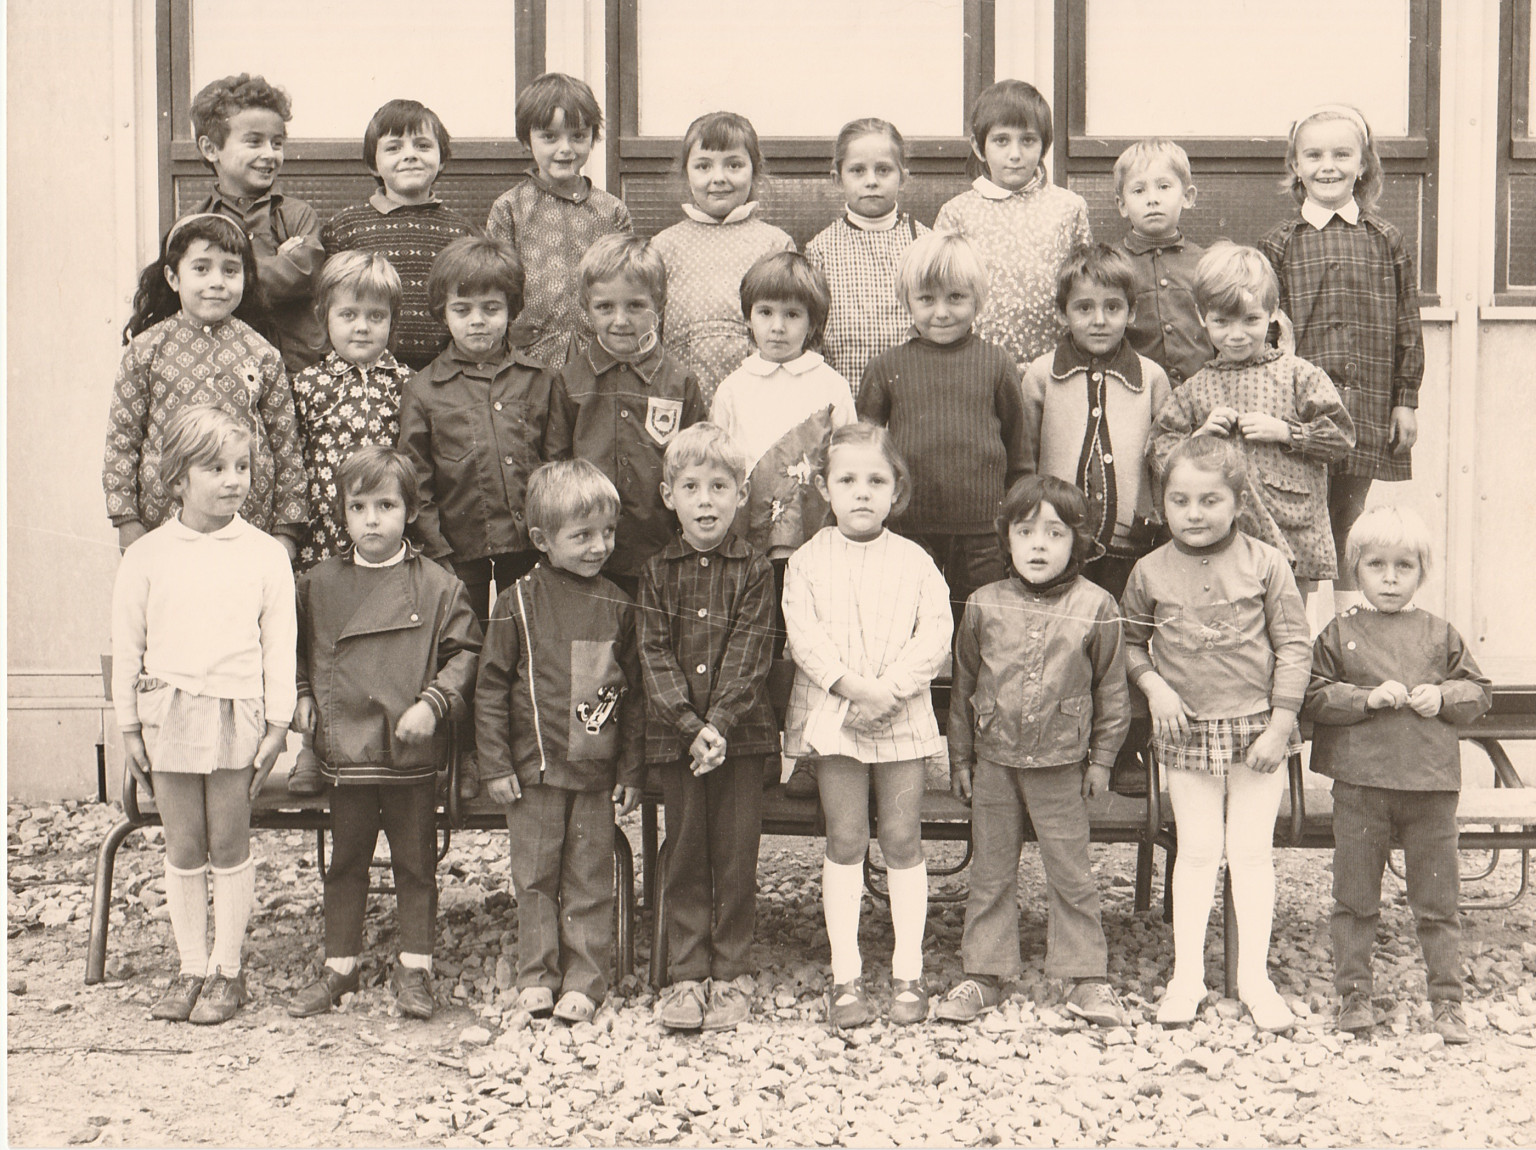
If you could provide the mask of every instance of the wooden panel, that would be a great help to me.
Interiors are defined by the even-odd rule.
[[[1510,174],[1508,181],[1508,201],[1505,233],[1508,238],[1506,287],[1513,291],[1536,291],[1536,174]]]

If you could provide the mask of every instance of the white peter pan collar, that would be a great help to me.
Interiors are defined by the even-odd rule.
[[[1000,201],[1028,194],[1042,186],[1045,176],[1043,164],[1023,188],[1013,191],[1003,187],[984,176],[977,177],[972,184],[973,189],[986,199]]]
[[[803,376],[825,362],[821,354],[807,350],[794,360],[782,363],[775,363],[768,361],[758,352],[752,353],[740,366],[749,373],[762,377],[769,377],[781,369],[793,376]]]
[[[691,203],[684,203],[680,205],[683,212],[690,219],[701,224],[721,226],[745,220],[751,216],[758,206],[757,201],[749,201],[733,209],[724,219],[717,219]]]
[[[1303,202],[1300,211],[1302,218],[1317,230],[1322,230],[1335,215],[1351,225],[1358,224],[1360,216],[1360,207],[1357,201],[1352,198],[1344,205],[1337,209],[1330,209],[1309,198]]]

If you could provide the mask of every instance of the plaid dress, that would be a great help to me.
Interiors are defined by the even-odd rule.
[[[1418,279],[1412,255],[1399,229],[1373,212],[1361,209],[1357,223],[1351,225],[1336,213],[1321,230],[1297,216],[1273,230],[1259,246],[1274,267],[1281,285],[1280,303],[1295,325],[1296,354],[1326,371],[1338,390],[1354,424],[1356,441],[1352,452],[1331,467],[1332,473],[1393,481],[1411,479],[1410,453],[1393,453],[1390,444],[1390,414],[1393,406],[1416,408],[1425,365],[1419,309]]]

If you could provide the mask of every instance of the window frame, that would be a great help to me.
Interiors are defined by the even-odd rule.
[[[162,235],[174,220],[174,201],[176,181],[206,175],[208,168],[197,150],[190,121],[191,85],[192,0],[156,0],[157,141],[160,177],[158,212]],[[284,170],[294,175],[356,177],[360,158],[361,129],[355,138],[293,137],[285,145]],[[514,78],[518,93],[544,70],[546,35],[545,22],[546,0],[514,0]],[[453,174],[458,175],[488,175],[513,172],[512,164],[532,158],[530,152],[515,138],[455,137],[453,141]]]
[[[1387,173],[1417,175],[1422,178],[1421,228],[1415,257],[1419,265],[1422,306],[1437,306],[1441,13],[1441,0],[1408,0],[1410,41],[1408,65],[1408,136],[1376,138],[1377,148]],[[1089,135],[1086,130],[1087,78],[1087,0],[1055,0],[1055,134],[1059,160],[1054,169],[1056,181],[1065,187],[1071,174],[1111,172],[1116,158],[1136,138]],[[1179,140],[1200,172],[1280,177],[1287,143],[1283,135],[1264,137],[1187,137]]]
[[[1536,284],[1511,287],[1509,277],[1510,235],[1510,197],[1512,176],[1536,175],[1536,137],[1530,136],[1530,107],[1532,0],[1499,0],[1499,59],[1495,202],[1495,237],[1493,303],[1497,306],[1536,306]]]

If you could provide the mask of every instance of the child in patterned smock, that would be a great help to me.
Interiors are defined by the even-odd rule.
[[[754,217],[759,203],[753,198],[763,174],[763,162],[756,131],[746,118],[731,112],[714,112],[697,118],[686,131],[680,159],[692,202],[680,205],[687,218],[661,232],[652,242],[667,267],[668,289],[663,329],[666,348],[696,374],[705,403],[711,402],[717,385],[753,351],[748,328],[740,309],[739,290],[744,273],[764,254],[795,248],[789,234]]]
[[[167,424],[177,412],[190,405],[215,405],[240,419],[252,434],[253,460],[249,493],[240,511],[253,527],[275,534],[292,557],[308,527],[303,452],[289,383],[278,351],[245,322],[257,290],[256,261],[250,241],[237,223],[219,214],[205,213],[181,218],[166,235],[160,257],[142,272],[125,338],[129,344],[115,382],[109,416],[103,479],[108,513],[124,548],[172,516],[172,497],[160,474],[160,455]]]
[[[933,227],[965,235],[975,246],[991,274],[988,301],[975,320],[979,337],[1004,347],[1021,373],[1030,361],[1054,348],[1064,328],[1054,306],[1056,278],[1066,259],[1092,242],[1086,204],[1081,196],[1051,182],[1042,161],[1052,142],[1052,115],[1048,103],[1031,84],[1006,79],[990,86],[980,94],[971,114],[971,170],[977,174],[971,189],[943,205]]]
[[[826,277],[830,299],[821,349],[829,364],[850,383],[855,393],[870,359],[904,340],[912,320],[896,291],[896,270],[901,256],[913,240],[930,229],[898,209],[897,196],[906,178],[904,140],[888,121],[870,118],[853,121],[843,126],[835,143],[833,177],[846,197],[846,212],[807,243],[806,256]]]
[[[450,136],[435,112],[415,100],[395,99],[384,104],[372,117],[363,136],[362,158],[381,186],[366,203],[343,209],[326,223],[320,235],[327,253],[361,251],[381,254],[393,265],[401,280],[401,298],[392,327],[392,351],[399,361],[414,370],[423,370],[442,349],[448,337],[444,324],[430,313],[425,285],[435,256],[453,239],[474,234],[474,226],[434,195],[434,184],[450,157]]]
[[[580,302],[577,283],[579,262],[594,240],[609,234],[633,234],[630,213],[622,201],[595,185],[582,172],[601,133],[603,116],[591,88],[583,81],[561,73],[547,73],[530,82],[517,99],[515,114],[517,138],[532,151],[535,167],[525,179],[497,198],[490,211],[485,232],[515,249],[526,271],[526,300],[512,330],[513,343],[533,358],[557,370],[589,344],[591,337]]]

